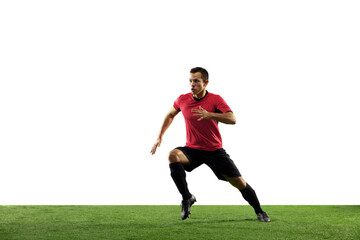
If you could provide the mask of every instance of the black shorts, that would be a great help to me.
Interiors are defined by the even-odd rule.
[[[219,180],[226,180],[223,175],[230,177],[237,177],[241,176],[240,172],[234,163],[224,149],[218,149],[214,151],[210,151],[198,150],[193,148],[187,147],[178,147],[175,149],[181,150],[188,159],[190,161],[190,165],[184,165],[184,169],[189,172],[190,172],[204,163],[210,167]]]

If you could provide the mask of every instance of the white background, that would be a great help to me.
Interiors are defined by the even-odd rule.
[[[163,144],[153,157],[149,152],[155,140],[164,116],[178,96],[189,91],[188,85],[189,69],[198,66],[206,67],[210,74],[209,91],[222,95],[237,117],[237,125],[220,125],[225,148],[237,165],[244,177],[256,191],[262,204],[360,204],[358,189],[359,182],[360,138],[360,5],[358,1],[205,1],[0,1],[0,204],[179,204],[181,198],[170,176],[167,160],[169,150],[185,144],[185,131],[183,118],[180,113],[165,135]],[[209,168],[203,166],[187,175],[190,190],[197,198],[199,204],[247,204],[238,191],[225,182],[218,181]]]

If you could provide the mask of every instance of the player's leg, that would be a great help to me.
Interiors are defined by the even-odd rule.
[[[267,215],[262,209],[258,199],[255,191],[254,190],[241,176],[237,177],[229,177],[225,175],[224,174],[224,178],[232,185],[238,189],[241,193],[243,197],[254,209],[257,216],[260,221],[265,222],[270,222],[270,218]]]
[[[190,166],[191,164],[189,160],[182,151],[178,149],[173,149],[169,154],[169,165],[171,173],[171,176],[179,191],[182,196],[183,200],[182,201],[182,207],[181,216],[182,220],[185,220],[189,215],[191,206],[196,202],[196,198],[190,193],[187,185],[186,176],[184,166]]]
[[[190,165],[190,161],[189,160],[181,150],[177,149],[172,149],[174,150],[170,151],[168,160],[169,160],[170,165],[171,163],[180,162],[184,165]]]
[[[229,177],[225,175],[224,174],[224,178],[232,185],[239,190],[244,198],[254,209],[256,213],[257,214],[263,212],[263,211],[261,208],[259,201],[255,192],[253,188],[248,184],[246,182],[243,178],[242,176],[236,177]]]
[[[184,200],[191,198],[191,193],[189,192],[186,180],[186,175],[184,167],[184,165],[188,165],[191,163],[181,150],[177,149],[173,149],[169,154],[168,161],[169,159],[169,165],[171,173],[171,176]]]
[[[209,152],[209,157],[206,163],[213,171],[217,177],[221,180],[226,180],[240,191],[243,197],[254,209],[257,216],[259,220],[264,221],[271,221],[261,208],[259,201],[255,192],[253,188],[248,184],[246,182],[241,175],[237,167],[230,157],[224,149],[219,149],[215,151],[210,153]]]
[[[245,180],[244,180],[242,176],[236,177],[228,177],[227,175],[223,175],[226,180],[227,181],[232,185],[239,190],[240,190],[240,191],[245,189],[247,185]]]

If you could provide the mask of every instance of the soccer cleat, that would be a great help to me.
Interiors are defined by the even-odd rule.
[[[270,217],[265,213],[267,212],[262,212],[264,213],[258,213],[257,216],[258,220],[262,222],[269,222],[271,221]]]
[[[190,209],[192,205],[196,202],[196,200],[195,196],[192,195],[191,198],[187,199],[182,201],[182,207],[181,216],[182,220],[184,220],[191,214]]]

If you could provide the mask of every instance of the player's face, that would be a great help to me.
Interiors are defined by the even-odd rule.
[[[206,87],[208,83],[208,81],[204,82],[201,75],[203,75],[199,72],[195,72],[197,73],[190,73],[190,77],[189,81],[191,90],[194,95],[196,95],[200,93],[205,90]]]

